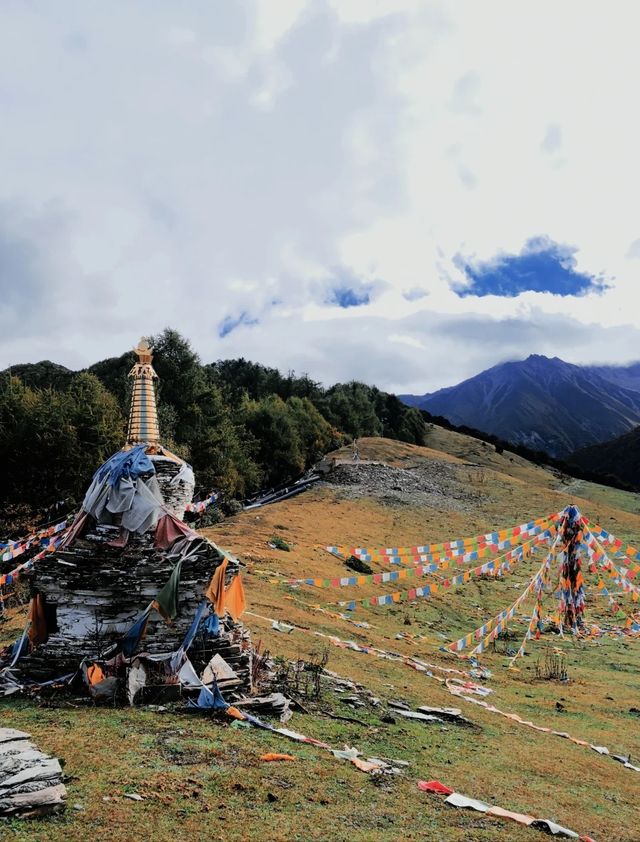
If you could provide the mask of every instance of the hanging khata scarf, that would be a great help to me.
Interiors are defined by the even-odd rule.
[[[173,620],[176,616],[178,611],[178,589],[182,564],[182,560],[179,560],[174,567],[167,581],[157,595],[153,603],[153,607],[169,622]]]
[[[31,600],[29,612],[30,626],[28,636],[31,644],[35,646],[46,642],[49,636],[47,626],[44,599],[41,593],[37,593]]]
[[[69,530],[66,534],[62,546],[65,547],[69,546],[78,538],[80,538],[90,522],[90,516],[86,511],[81,511],[75,518]]]
[[[225,574],[228,563],[226,557],[215,571],[210,583],[205,593],[206,596],[212,604],[218,617],[223,617],[225,610],[225,592],[224,588]]]
[[[103,671],[101,667],[97,664],[93,664],[88,667],[87,672],[87,678],[90,685],[93,686],[99,683],[104,680],[105,676]]]
[[[233,579],[226,591],[225,596],[226,604],[226,608],[234,621],[237,621],[244,612],[246,607],[246,600],[241,575],[237,574]]]

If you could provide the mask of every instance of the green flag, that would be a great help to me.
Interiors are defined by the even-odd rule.
[[[176,564],[171,573],[168,580],[158,593],[154,602],[154,606],[166,620],[173,620],[177,614],[178,608],[178,590],[182,561],[181,559]]]

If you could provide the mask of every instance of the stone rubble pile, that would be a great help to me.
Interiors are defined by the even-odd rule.
[[[474,466],[465,466],[431,459],[428,464],[408,469],[391,467],[381,463],[365,462],[337,465],[325,478],[325,482],[341,490],[344,499],[358,499],[371,496],[389,506],[408,506],[425,505],[444,511],[467,511],[472,509],[480,497],[487,499],[486,488],[469,480],[479,470]]]

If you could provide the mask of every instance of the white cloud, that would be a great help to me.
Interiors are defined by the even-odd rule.
[[[454,382],[502,359],[546,352],[576,362],[629,360],[638,355],[637,277],[640,231],[637,219],[639,125],[633,112],[640,61],[635,39],[640,12],[633,0],[620,0],[614,7],[571,0],[513,3],[502,0],[423,3],[418,0],[241,0],[215,5],[198,2],[91,5],[63,0],[55,13],[34,5],[5,5],[0,12],[0,104],[2,108],[0,212],[0,320],[12,328],[0,334],[0,365],[48,357],[77,366],[128,348],[139,336],[173,325],[190,337],[205,360],[235,354],[299,370],[326,381],[357,377],[403,391],[423,391]],[[577,270],[611,278],[611,290],[574,299],[527,292],[516,299],[458,297],[450,284],[462,280],[453,259],[460,253],[485,261],[500,252],[518,253],[536,235],[576,246]],[[357,288],[373,284],[370,304],[343,309],[325,302],[341,277]],[[221,340],[218,324],[242,315],[260,324],[241,325]]]

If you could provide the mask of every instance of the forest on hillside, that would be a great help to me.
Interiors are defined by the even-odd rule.
[[[324,453],[355,437],[380,435],[422,445],[427,430],[421,411],[406,406],[395,396],[356,381],[325,388],[305,375],[288,374],[240,358],[203,364],[186,339],[172,328],[148,338],[154,349],[154,367],[158,375],[158,405],[162,442],[193,465],[200,492],[219,490],[229,497],[243,498],[261,488],[288,482],[320,459]],[[131,386],[128,374],[135,360],[133,351],[98,362],[78,373],[48,361],[15,366],[0,373],[0,463],[3,467],[0,502],[5,507],[27,506],[39,512],[63,499],[71,505],[80,502],[94,470],[124,444]]]

